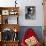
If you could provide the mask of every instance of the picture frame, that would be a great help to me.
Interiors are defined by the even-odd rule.
[[[31,20],[29,19],[34,20],[36,19],[36,7],[34,6],[25,6],[25,19],[28,19]]]
[[[2,10],[2,15],[9,15],[9,10]]]

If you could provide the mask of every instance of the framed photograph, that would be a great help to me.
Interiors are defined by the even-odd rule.
[[[36,7],[34,6],[26,6],[25,9],[25,19],[32,19],[32,20],[36,19]]]
[[[9,10],[2,10],[2,15],[9,15]]]

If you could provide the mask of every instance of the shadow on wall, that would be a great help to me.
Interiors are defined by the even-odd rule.
[[[42,26],[21,26],[20,28],[19,37],[20,41],[21,41],[23,37],[25,32],[28,28],[32,28],[34,31],[35,32],[36,32],[38,38],[41,43],[43,43],[43,33]]]

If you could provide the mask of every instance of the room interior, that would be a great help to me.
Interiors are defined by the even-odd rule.
[[[36,33],[39,41],[42,45],[41,46],[46,46],[46,33],[45,32],[46,32],[46,0],[38,0],[38,1],[37,0],[29,0],[29,1],[28,0],[9,0],[9,1],[8,0],[0,0],[0,46],[23,46],[21,45],[22,39],[23,39],[24,35],[28,28],[32,28],[35,33]],[[37,46],[37,45],[36,45]],[[40,45],[39,46],[40,46]]]

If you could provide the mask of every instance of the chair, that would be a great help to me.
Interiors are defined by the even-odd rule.
[[[34,37],[35,37],[38,42],[36,42],[38,43],[34,45],[37,46],[41,46],[41,45],[38,39],[37,38],[37,34],[32,30],[34,29],[30,28],[28,29],[27,29],[25,33],[23,38],[22,39],[21,46],[27,46],[27,45],[25,41],[27,39],[33,36]],[[30,42],[30,44],[31,44],[31,43]]]

